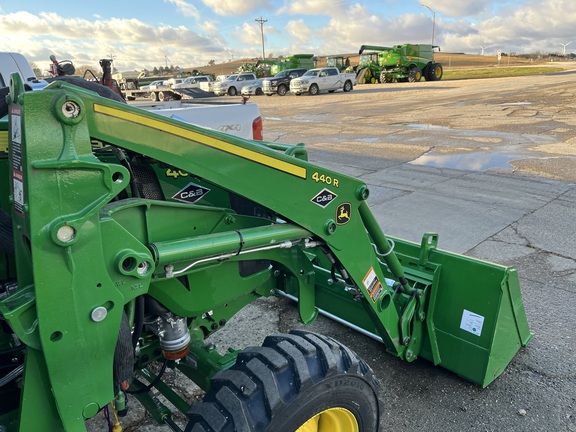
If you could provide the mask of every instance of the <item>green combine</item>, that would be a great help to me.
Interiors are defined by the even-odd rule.
[[[434,49],[439,47],[425,44],[403,44],[390,47],[362,45],[359,51],[360,61],[356,71],[358,84],[368,83],[417,82],[423,78],[428,81],[437,81],[442,79],[443,73],[442,64],[434,62]]]

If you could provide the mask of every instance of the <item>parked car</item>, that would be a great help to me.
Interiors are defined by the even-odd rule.
[[[157,85],[161,85],[163,84],[163,80],[156,80],[158,81],[154,81],[147,85],[142,86],[138,89],[143,90],[149,90],[153,88],[156,89],[158,88]]]
[[[160,80],[156,81],[153,81],[150,85],[148,90],[154,90],[167,89],[168,87],[164,80]]]
[[[253,84],[242,87],[241,94],[244,95],[262,95],[264,94],[262,86],[263,86],[263,78],[261,78],[254,82]]]
[[[299,69],[289,69],[281,71],[273,77],[264,79],[262,85],[263,92],[267,95],[270,96],[276,93],[280,96],[284,96],[289,90],[290,85],[290,81],[301,76],[308,70],[304,68]]]
[[[184,79],[181,83],[176,84],[172,87],[173,89],[190,88],[199,88],[201,82],[210,82],[212,81],[210,77],[206,76],[192,76],[194,77],[189,77]]]
[[[214,92],[214,87],[215,83],[220,82],[221,82],[227,79],[229,75],[221,75],[217,76],[215,81],[212,81],[200,82],[200,89],[209,92]]]
[[[184,78],[171,78],[169,79],[164,81],[163,83],[169,88],[173,88],[175,85],[180,84],[184,81]]]
[[[242,87],[253,84],[257,79],[256,75],[253,73],[242,73],[228,76],[225,81],[219,82],[214,83],[214,91],[215,95],[220,96],[227,94],[230,96],[234,96],[240,93]]]
[[[332,93],[341,88],[345,92],[351,91],[356,80],[356,73],[340,73],[338,69],[334,67],[327,67],[325,68],[318,68],[309,70],[301,77],[293,79],[290,83],[290,90],[292,94],[299,95],[303,93],[308,93],[311,95],[316,95],[324,90]]]

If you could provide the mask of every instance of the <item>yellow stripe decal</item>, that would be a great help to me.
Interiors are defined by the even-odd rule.
[[[0,152],[7,152],[8,150],[8,131],[0,131]]]
[[[295,165],[233,144],[192,131],[157,120],[148,118],[140,115],[123,111],[118,109],[95,104],[93,111],[106,115],[159,130],[220,150],[261,164],[275,169],[301,178],[306,179],[306,168]]]

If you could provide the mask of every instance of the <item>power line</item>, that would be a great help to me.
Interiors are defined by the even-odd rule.
[[[263,25],[263,24],[269,20],[265,19],[264,19],[261,17],[254,20],[260,24],[262,43],[262,58],[264,61],[265,57],[264,38]]]

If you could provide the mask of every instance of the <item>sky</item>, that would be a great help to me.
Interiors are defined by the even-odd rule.
[[[98,59],[113,57],[115,68],[121,71],[149,69],[158,66],[201,67],[213,60],[217,63],[262,56],[263,48],[266,57],[302,53],[329,55],[357,52],[361,45],[391,45],[407,43],[430,43],[433,39],[443,52],[496,55],[498,49],[505,53],[576,52],[576,0],[415,0],[142,0],[54,1],[20,0],[0,0],[0,51],[18,51],[42,70],[48,69],[50,55],[54,54],[60,60],[72,60],[76,66],[93,65],[98,70]],[[261,25],[256,19],[266,20]]]

